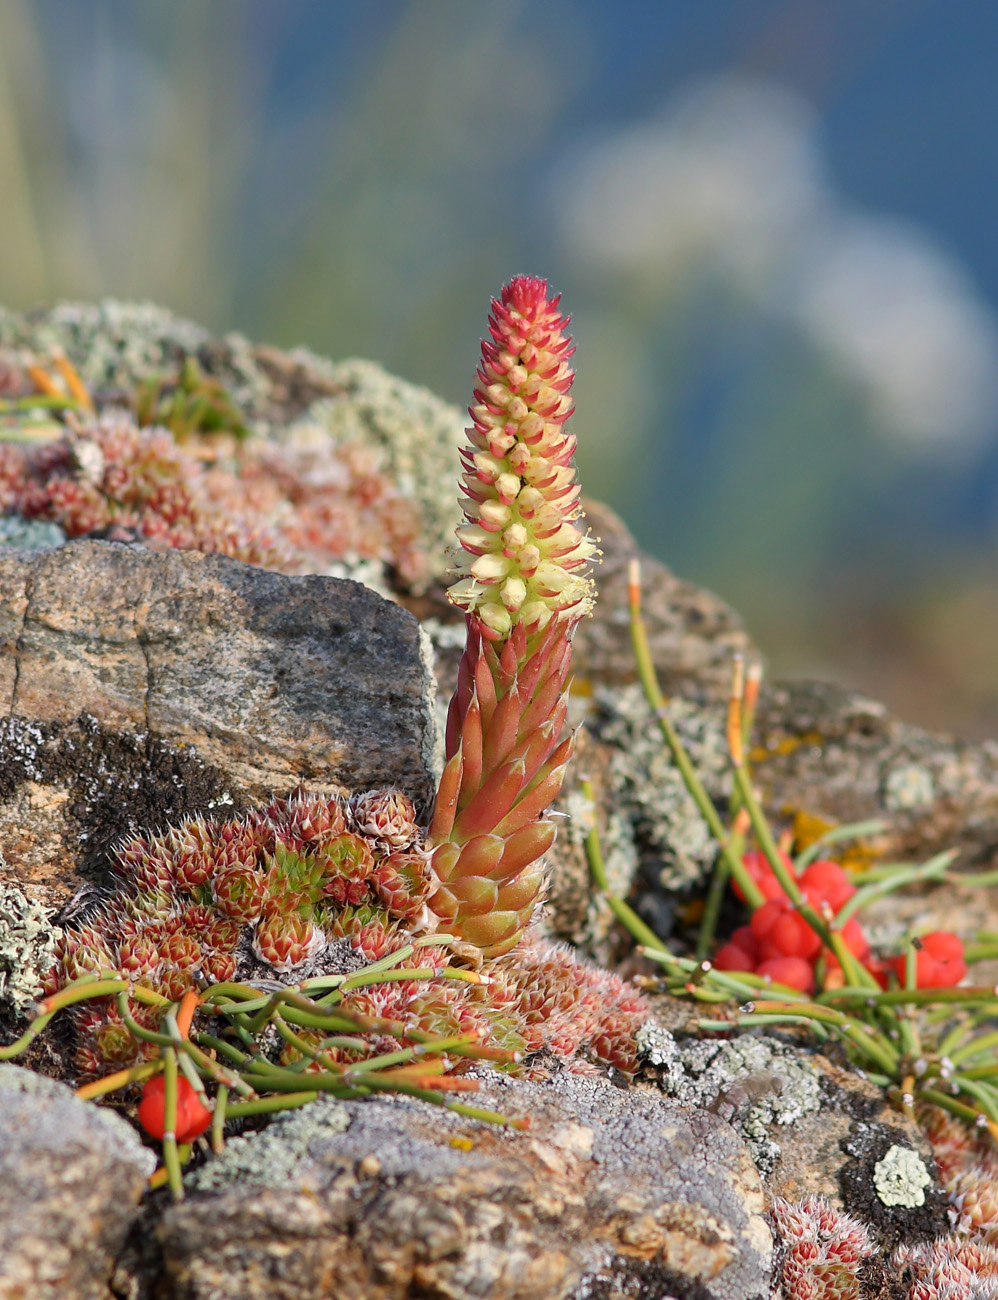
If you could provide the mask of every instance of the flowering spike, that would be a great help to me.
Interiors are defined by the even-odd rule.
[[[485,741],[482,759],[484,776],[490,774],[498,764],[508,757],[517,739],[520,729],[521,704],[519,692],[514,682],[507,693],[499,703],[492,718]]]
[[[519,275],[494,300],[476,384],[468,446],[462,452],[465,523],[456,530],[462,550],[449,598],[466,613],[467,642],[448,716],[446,743],[447,764],[429,837],[439,888],[428,904],[450,931],[496,958],[516,945],[541,895],[544,874],[537,864],[554,839],[555,827],[541,818],[560,788],[573,740],[562,741],[573,630],[593,604],[593,584],[588,571],[597,550],[580,526],[579,489],[572,464],[576,441],[564,426],[571,413],[572,347],[557,303],[542,280]],[[452,766],[461,757],[464,772],[458,779]],[[455,783],[461,788],[454,811]]]
[[[466,807],[481,785],[482,775],[482,753],[483,743],[481,711],[476,691],[472,696],[469,706],[464,716],[460,743],[464,766],[458,804],[459,808]]]
[[[475,393],[466,459],[476,467],[469,484],[472,493],[464,506],[467,522],[458,528],[458,539],[469,558],[459,563],[450,599],[480,620],[482,635],[490,640],[505,640],[519,620],[528,634],[541,630],[552,620],[577,619],[591,610],[594,586],[586,571],[597,547],[576,525],[580,513],[573,491],[574,475],[569,463],[574,442],[564,427],[572,408],[568,393],[574,376],[567,362],[573,350],[564,329],[569,321],[558,313],[558,298],[548,299],[546,281],[518,275],[493,302],[489,325],[492,342],[484,342]]]
[[[528,780],[525,763],[520,759],[501,765],[482,785],[466,808],[459,813],[454,829],[456,835],[460,840],[487,833],[510,811],[517,796]]]

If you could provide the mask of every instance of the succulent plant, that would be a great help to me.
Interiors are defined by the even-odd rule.
[[[219,1087],[217,1139],[226,1114],[251,1114],[311,1099],[302,1079],[322,1073],[324,1089],[355,1097],[378,1087],[409,1091],[486,1119],[503,1118],[447,1099],[447,1091],[475,1090],[475,1079],[460,1076],[469,1060],[482,1058],[538,1076],[552,1069],[635,1071],[635,1033],[650,1011],[641,994],[616,976],[589,966],[529,927],[546,879],[543,858],[556,833],[547,811],[560,789],[574,737],[564,736],[573,629],[592,607],[595,545],[579,525],[579,490],[572,465],[570,339],[545,282],[520,276],[494,302],[464,457],[465,522],[457,532],[464,553],[450,597],[466,613],[467,643],[448,717],[445,764],[431,825],[421,829],[411,799],[400,790],[359,791],[345,801],[304,787],[227,820],[199,817],[118,845],[111,865],[117,888],[60,938],[42,1012],[8,1056],[24,1047],[58,1009],[69,1007],[77,1033],[76,1065],[90,1097],[163,1074],[163,1084],[147,1087],[149,1128],[162,1136],[167,1181],[181,1195],[177,1140],[203,1131],[206,1079]],[[15,510],[59,521],[69,532],[131,530],[153,545],[193,545],[261,559],[265,537],[256,525],[246,531],[214,477],[161,430],[139,431],[123,417],[100,417],[63,439],[27,450],[0,445],[0,491]],[[277,509],[273,546],[296,546],[294,529]],[[251,438],[237,447],[245,478],[254,452]],[[230,1085],[250,1100],[229,1106]],[[196,1093],[198,1124],[185,1124]],[[301,526],[307,493],[294,500]],[[192,1033],[195,1012],[208,1029]]]
[[[440,884],[429,905],[448,929],[493,958],[510,951],[522,936],[544,887],[543,855],[555,838],[555,826],[543,816],[560,790],[573,745],[572,737],[563,740],[573,628],[591,609],[595,593],[588,569],[597,547],[579,527],[579,491],[572,464],[575,441],[564,425],[571,413],[571,343],[562,317],[543,280],[516,277],[492,303],[491,340],[483,343],[468,446],[463,452],[466,523],[456,530],[463,552],[449,596],[467,615],[467,643],[448,717],[445,766],[429,836],[434,872]]]

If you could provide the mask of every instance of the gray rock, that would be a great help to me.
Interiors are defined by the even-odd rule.
[[[401,1099],[319,1104],[279,1118],[264,1135],[236,1142],[191,1185],[210,1188],[165,1212],[159,1231],[169,1300],[274,1300],[319,1294],[368,1300],[424,1295],[459,1300],[564,1300],[596,1295],[646,1295],[747,1300],[767,1295],[772,1247],[758,1176],[734,1131],[717,1116],[685,1110],[649,1091],[621,1092],[602,1080],[565,1075],[548,1084],[531,1084],[493,1077],[481,1101],[513,1116],[530,1116],[528,1132],[496,1128]],[[281,1153],[294,1152],[296,1164],[273,1157],[278,1133]]]
[[[6,718],[0,725],[0,845],[7,863],[1,872],[42,903],[59,905],[80,882],[72,867],[93,874],[112,842],[136,828],[158,827],[190,813],[241,805],[287,791],[301,780],[336,791],[399,785],[425,810],[432,798],[436,723],[429,691],[431,675],[417,621],[407,612],[355,582],[313,576],[285,577],[218,556],[80,540],[57,549],[27,554],[0,551],[0,697]]]
[[[0,1064],[0,1300],[109,1300],[108,1282],[128,1231],[138,1212],[138,1201],[156,1161],[127,1122],[113,1112],[77,1099],[68,1087],[10,1064]]]
[[[754,765],[755,780],[772,808],[799,809],[832,821],[850,822],[883,816],[889,825],[877,846],[892,857],[923,858],[946,848],[963,848],[962,863],[993,863],[998,860],[998,741],[971,743],[928,732],[891,717],[883,705],[854,692],[818,682],[781,683],[763,691],[757,720]]]

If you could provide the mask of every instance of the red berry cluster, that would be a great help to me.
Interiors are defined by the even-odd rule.
[[[923,936],[917,941],[916,964],[916,987],[924,989],[954,987],[965,977],[967,970],[962,941],[955,934],[945,931],[935,931]],[[906,957],[902,955],[895,959],[893,965],[899,984],[904,984],[906,971]]]
[[[753,972],[805,993],[815,992],[817,966],[822,963],[824,988],[842,986],[844,977],[838,958],[826,947],[785,892],[762,851],[750,851],[743,856],[744,865],[766,901],[754,911],[749,924],[737,929],[714,957],[714,965],[721,970]],[[795,877],[803,899],[834,928],[834,919],[857,890],[839,863],[821,860],[810,863]],[[947,987],[957,985],[966,973],[962,941],[946,931],[923,936],[917,958],[917,988]],[[838,929],[846,949],[886,987],[891,969],[902,984],[905,977],[905,956],[898,957],[892,965],[871,956],[870,946],[855,915]],[[791,859],[782,855],[788,873],[795,875]],[[735,892],[744,902],[744,893],[735,882]]]

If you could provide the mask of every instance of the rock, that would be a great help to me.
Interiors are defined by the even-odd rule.
[[[863,1220],[885,1251],[902,1242],[929,1240],[950,1230],[947,1197],[936,1180],[933,1152],[921,1129],[892,1107],[884,1092],[853,1069],[843,1069],[803,1039],[746,1031],[729,1039],[700,1037],[679,1027],[691,1004],[664,997],[655,1000],[656,1016],[639,1031],[638,1040],[645,1068],[665,1094],[685,1106],[706,1109],[729,1121],[743,1139],[769,1193],[794,1202],[812,1193],[825,1197],[834,1208]],[[897,1166],[918,1172],[922,1191],[910,1202],[892,1198],[883,1188]],[[677,1027],[671,1031],[662,1024],[663,1018]]]
[[[110,1300],[109,1279],[130,1227],[138,1214],[138,1203],[155,1162],[154,1155],[143,1147],[132,1126],[113,1112],[76,1099],[69,1087],[9,1064],[0,1064],[0,1300]]]
[[[828,820],[850,822],[883,816],[889,825],[878,846],[892,856],[923,858],[948,847],[963,849],[962,864],[994,863],[998,858],[998,741],[965,742],[910,726],[890,716],[884,706],[856,693],[820,682],[780,683],[762,693],[753,756],[756,780],[774,811],[801,809]]]
[[[401,1099],[378,1098],[362,1103],[320,1103],[277,1119],[263,1135],[230,1141],[226,1153],[189,1179],[195,1194],[165,1212],[159,1232],[168,1300],[274,1300],[318,1294],[367,1300],[423,1295],[459,1300],[556,1300],[569,1297],[663,1295],[702,1300],[752,1300],[767,1296],[772,1247],[759,1180],[739,1139],[723,1120],[701,1111],[689,1112],[651,1092],[622,1093],[604,1080],[564,1075],[543,1086],[500,1078],[489,1084],[482,1103],[531,1120],[527,1133],[501,1129]]]
[[[48,906],[63,902],[85,877],[98,875],[109,845],[134,829],[160,827],[193,813],[234,806],[285,793],[302,779],[338,791],[398,785],[414,798],[424,814],[433,796],[436,731],[425,642],[413,616],[357,583],[323,577],[285,577],[219,556],[79,540],[57,549],[24,554],[0,552],[0,693],[7,717],[0,727],[0,842],[6,862],[0,874]]]

